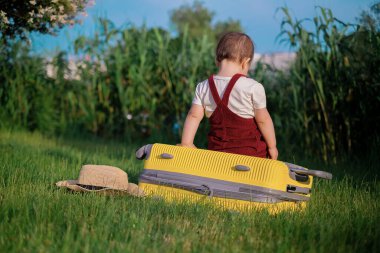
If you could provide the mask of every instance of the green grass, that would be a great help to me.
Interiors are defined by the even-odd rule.
[[[142,199],[126,196],[104,196],[92,194],[79,194],[55,187],[54,183],[60,180],[77,178],[80,167],[86,163],[114,165],[127,171],[132,181],[137,182],[139,172],[143,167],[143,163],[134,159],[135,145],[131,145],[92,139],[85,140],[75,139],[47,138],[37,133],[14,132],[2,130],[0,136],[0,252],[190,252],[380,252],[380,184],[372,173],[378,169],[378,160],[352,161],[342,162],[328,167],[336,175],[332,181],[317,180],[314,185],[312,198],[306,211],[301,213],[283,213],[276,215],[255,211],[247,213],[239,213],[219,210],[209,205],[200,205],[184,203],[170,204],[157,199]],[[312,161],[305,161],[311,167]]]

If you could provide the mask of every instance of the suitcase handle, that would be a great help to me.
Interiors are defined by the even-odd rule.
[[[250,167],[243,165],[235,165],[235,170],[240,171],[249,171],[252,169]]]
[[[146,159],[147,161],[150,155],[151,151],[153,145],[152,144],[148,144],[146,145],[145,145],[136,150],[136,151],[135,155],[137,159],[141,160]]]
[[[331,180],[332,178],[332,174],[324,171],[312,170],[302,170],[304,169],[291,168],[292,171],[298,174],[305,175],[309,175],[322,178]]]
[[[167,153],[162,153],[160,156],[160,158],[165,159],[172,159],[175,157],[171,154]]]

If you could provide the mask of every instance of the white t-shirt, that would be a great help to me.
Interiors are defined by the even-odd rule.
[[[266,97],[263,85],[252,79],[245,77],[240,77],[233,88],[230,94],[228,106],[229,109],[236,114],[244,118],[250,118],[254,117],[254,109],[259,109],[266,108]],[[216,104],[213,98],[207,79],[197,85],[194,98],[192,103],[203,106],[205,110],[206,117],[210,117],[213,112],[216,108]],[[214,76],[214,82],[219,95],[222,100],[223,96],[228,84],[232,77]]]

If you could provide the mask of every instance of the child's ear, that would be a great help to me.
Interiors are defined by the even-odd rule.
[[[242,68],[243,66],[243,69],[247,67],[248,66],[249,67],[251,62],[251,58],[245,58],[243,61]]]

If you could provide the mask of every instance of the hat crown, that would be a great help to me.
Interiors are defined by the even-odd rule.
[[[117,190],[128,190],[128,177],[127,173],[120,169],[116,167],[104,165],[84,165],[81,169],[78,180],[78,184],[95,186],[109,188]]]

